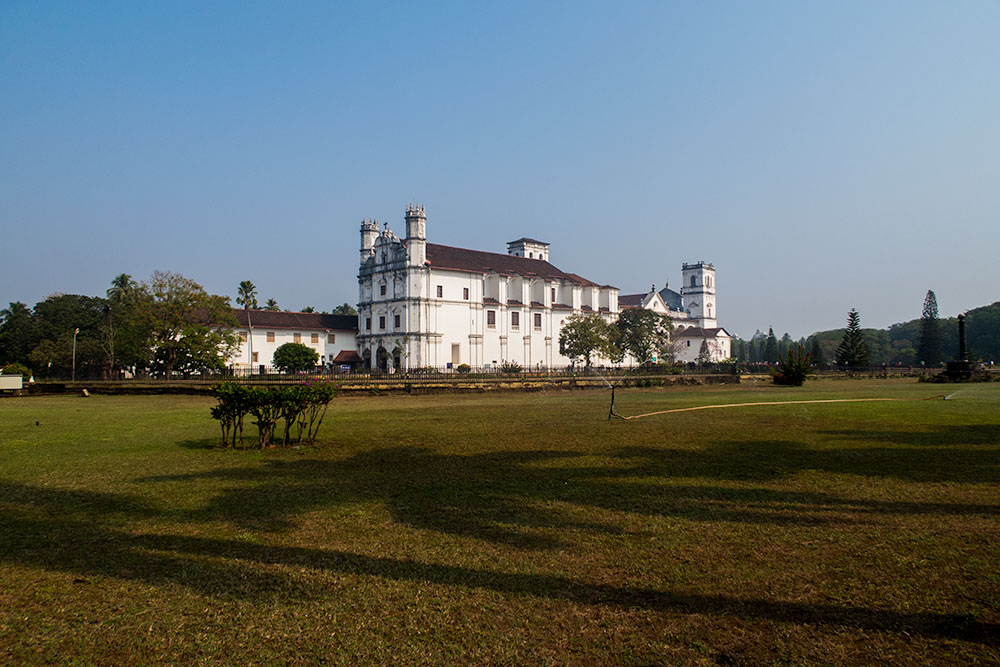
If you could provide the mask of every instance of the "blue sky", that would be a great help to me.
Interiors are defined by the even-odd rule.
[[[406,203],[426,205],[430,242],[504,252],[506,241],[528,235],[549,242],[553,264],[629,293],[679,284],[681,262],[702,260],[716,263],[720,324],[745,337],[768,326],[796,337],[843,325],[848,309],[858,307],[864,325],[880,327],[919,316],[925,291],[935,289],[943,316],[1000,300],[1000,2],[629,2],[421,3],[7,2],[0,7],[0,305],[17,299],[31,305],[54,292],[100,295],[121,271],[145,280],[154,270],[177,271],[231,297],[245,278],[286,309],[357,302],[358,227],[363,218],[378,217],[400,233]]]

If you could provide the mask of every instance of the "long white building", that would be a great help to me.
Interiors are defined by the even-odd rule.
[[[574,313],[599,313],[614,322],[622,307],[646,307],[671,315],[680,330],[674,341],[678,359],[694,361],[705,341],[713,361],[729,357],[729,335],[716,326],[714,266],[701,262],[683,267],[685,287],[667,302],[658,292],[650,299],[631,299],[628,304],[619,304],[619,289],[559,269],[549,262],[549,244],[525,237],[509,243],[506,255],[427,243],[425,208],[410,206],[405,213],[405,236],[401,238],[384,225],[366,219],[361,226],[357,349],[366,367],[383,369],[444,368],[467,364],[473,367],[491,367],[508,360],[527,368],[568,366],[572,361],[559,352],[559,333],[567,318]]]

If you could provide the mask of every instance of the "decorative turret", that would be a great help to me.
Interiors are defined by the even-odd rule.
[[[365,219],[361,225],[361,237],[360,260],[362,264],[371,256],[375,241],[379,234],[378,225],[378,221]]]
[[[682,264],[682,283],[681,292],[685,309],[696,322],[698,327],[713,328],[717,326],[715,275],[714,265],[702,261],[690,264],[686,263]]]
[[[408,205],[405,211],[407,262],[408,266],[423,266],[426,261],[426,219],[425,208],[421,206]]]

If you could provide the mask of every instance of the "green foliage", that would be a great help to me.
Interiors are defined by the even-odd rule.
[[[500,372],[507,374],[520,374],[523,370],[521,365],[514,361],[506,360],[500,363]]]
[[[810,355],[814,364],[820,368],[825,362],[822,347],[818,336],[812,336],[810,339]]]
[[[277,368],[283,372],[296,372],[312,370],[318,364],[319,356],[316,350],[301,343],[284,343],[275,350],[272,363]]]
[[[258,307],[257,296],[257,288],[250,280],[245,280],[240,282],[238,289],[238,295],[236,300],[237,304],[241,305],[246,309],[255,309]]]
[[[670,340],[673,327],[669,317],[647,309],[635,308],[622,310],[614,326],[618,340],[611,340],[616,345],[608,346],[611,350],[615,347],[628,354],[639,363],[651,360],[655,357],[663,358],[669,355]],[[618,361],[622,358],[619,354]]]
[[[772,377],[774,384],[792,386],[802,386],[808,376],[812,371],[812,359],[803,346],[798,346],[797,348],[791,349],[780,359]]]
[[[938,317],[938,308],[934,291],[928,290],[924,301],[920,323],[920,333],[916,351],[917,360],[922,362],[929,367],[939,366],[941,362],[941,338]]]
[[[471,373],[471,366],[467,364],[463,363],[458,365],[455,369],[457,373],[465,375]]]
[[[777,363],[779,359],[778,343],[772,328],[769,328],[763,355],[763,360],[769,363]]]
[[[29,380],[32,376],[32,372],[30,368],[22,364],[14,362],[16,363],[9,363],[3,366],[0,372],[5,375],[16,375],[20,374],[25,381]]]
[[[860,317],[857,311],[852,308],[848,315],[848,324],[843,336],[841,343],[837,350],[836,360],[838,365],[845,367],[867,367],[870,363],[870,354],[867,342],[860,326]]]
[[[332,314],[337,315],[347,315],[349,316],[358,314],[356,309],[350,304],[345,302],[344,304],[338,306],[333,309]]]
[[[695,360],[697,364],[702,365],[708,364],[711,360],[711,352],[707,340],[702,340],[698,355]]]
[[[257,386],[223,383],[213,388],[218,404],[210,409],[212,418],[219,420],[222,431],[222,445],[228,447],[243,446],[243,420],[248,414],[254,417],[258,432],[258,447],[263,448],[275,444],[274,433],[279,422],[284,421],[281,444],[314,443],[320,426],[326,413],[328,405],[338,392],[338,388],[333,382],[311,381],[299,385]]]
[[[314,307],[312,306],[307,306],[303,308],[302,308],[301,312],[304,313],[314,313],[315,311]]]
[[[278,311],[279,309],[277,302],[272,298],[270,298],[266,301],[263,309],[269,311]]]
[[[568,318],[559,335],[560,352],[574,361],[582,360],[588,368],[591,364],[592,357],[599,354],[610,357],[616,354],[613,344],[616,336],[612,331],[613,327],[609,324],[597,313],[573,314]]]

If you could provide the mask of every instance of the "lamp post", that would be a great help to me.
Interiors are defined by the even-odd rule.
[[[76,342],[77,336],[79,332],[79,328],[76,328],[74,332],[73,341],[73,349],[72,372],[72,381],[75,381],[76,355]]]

